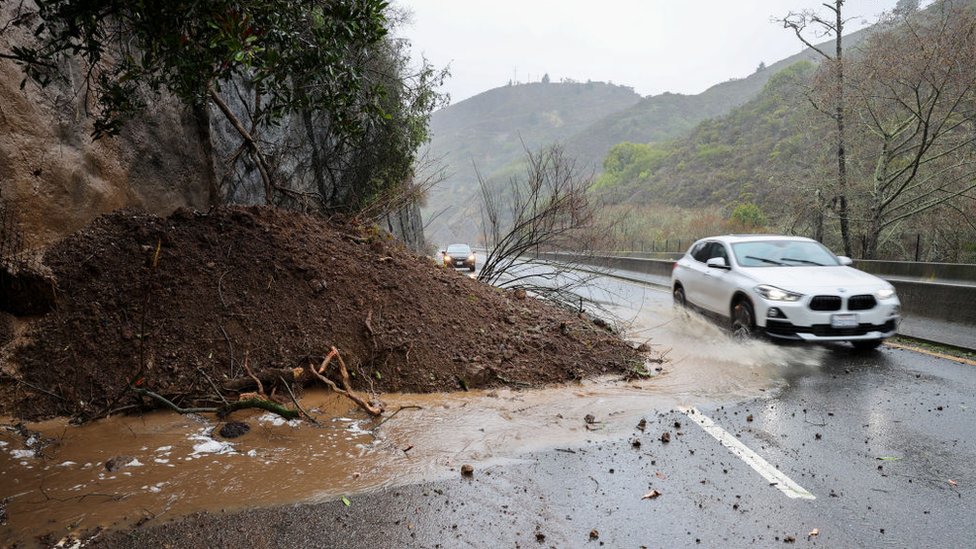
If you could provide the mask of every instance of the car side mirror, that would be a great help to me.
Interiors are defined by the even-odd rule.
[[[726,262],[725,258],[721,257],[714,257],[707,260],[706,263],[707,267],[711,268],[726,269],[730,269]]]
[[[839,263],[843,266],[850,266],[853,264],[853,260],[849,257],[845,256],[838,256]]]
[[[446,251],[445,250],[441,250],[439,253],[443,255],[446,255]]]

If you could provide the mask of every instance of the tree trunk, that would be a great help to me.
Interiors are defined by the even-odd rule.
[[[837,158],[838,162],[838,182],[837,209],[841,233],[845,254],[853,258],[850,235],[848,207],[846,194],[847,188],[847,175],[845,141],[845,101],[842,36],[843,28],[842,7],[845,0],[835,0],[836,30],[836,49],[835,58],[837,74],[837,100],[835,116],[838,134]]]
[[[211,99],[217,106],[243,139],[248,150],[258,167],[261,176],[265,191],[265,200],[268,205],[274,204],[274,185],[264,157],[251,133],[245,128],[243,124],[217,92],[213,85],[207,87]]]

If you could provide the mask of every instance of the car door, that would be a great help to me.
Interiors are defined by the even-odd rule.
[[[699,307],[703,307],[702,293],[705,282],[705,272],[707,269],[705,263],[711,242],[705,241],[694,246],[689,252],[682,264],[684,271],[680,281],[684,285],[686,300],[691,304]]]
[[[701,301],[700,306],[716,314],[728,316],[727,303],[727,297],[730,293],[732,278],[730,269],[711,267],[705,265],[700,290]],[[714,241],[710,243],[705,261],[714,258],[723,258],[727,266],[731,266],[729,254],[725,244],[721,242]]]

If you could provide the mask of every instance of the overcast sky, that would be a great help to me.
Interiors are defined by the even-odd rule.
[[[437,67],[449,66],[452,74],[444,88],[454,103],[514,80],[521,82],[538,81],[547,72],[553,82],[563,79],[606,81],[633,87],[641,96],[666,92],[696,94],[719,82],[750,75],[762,61],[768,65],[803,49],[792,32],[770,21],[793,10],[821,7],[821,0],[398,0],[398,4],[413,12],[412,21],[398,32],[411,40],[415,56],[424,55]],[[897,0],[847,0],[843,9],[851,31],[875,21],[880,13],[893,8]]]

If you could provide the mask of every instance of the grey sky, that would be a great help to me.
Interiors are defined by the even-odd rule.
[[[769,20],[802,9],[822,7],[819,0],[401,0],[397,3],[413,12],[412,22],[399,31],[412,41],[415,55],[423,54],[437,67],[450,65],[452,76],[444,87],[454,103],[513,80],[522,82],[537,81],[547,72],[553,82],[563,79],[606,81],[631,86],[642,95],[657,94],[667,91],[694,95],[717,83],[751,74],[761,61],[769,64],[803,49],[794,34]],[[851,31],[875,21],[880,13],[894,7],[897,0],[847,0],[844,10]]]

